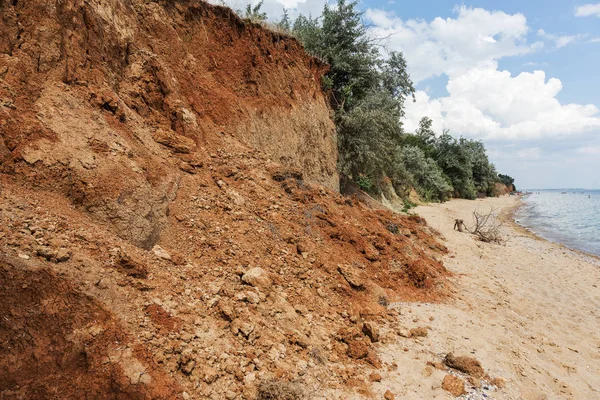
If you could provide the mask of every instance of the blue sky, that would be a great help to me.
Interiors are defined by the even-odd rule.
[[[520,188],[562,188],[571,187],[600,188],[600,63],[600,2],[568,1],[446,1],[367,0],[358,3],[373,36],[386,37],[384,51],[403,51],[417,89],[417,102],[406,104],[405,130],[412,131],[422,116],[433,118],[435,130],[449,129],[452,134],[482,140],[498,170],[514,177]],[[326,0],[265,0],[264,7],[271,19],[277,20],[284,6],[294,15],[301,13],[319,15]],[[227,0],[235,8],[244,8],[239,0]]]

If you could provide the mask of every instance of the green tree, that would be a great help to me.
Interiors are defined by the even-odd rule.
[[[500,174],[498,174],[498,180],[509,188],[512,186],[512,190],[516,190],[516,188],[514,184],[515,180],[514,178],[508,175]]]
[[[339,158],[339,171],[355,180],[362,175],[367,176],[376,184],[395,167],[391,156],[396,145],[396,140],[402,133],[399,122],[400,116],[397,104],[390,96],[382,92],[375,92],[360,101],[354,108],[347,112],[340,112],[337,119]]]
[[[418,192],[421,197],[427,201],[444,201],[450,198],[453,193],[453,188],[437,163],[432,159],[427,157],[423,151],[418,147],[412,146],[403,146],[396,149],[394,160],[394,164],[402,168],[396,168],[396,172],[403,174],[394,178],[395,184],[401,186],[397,192],[401,193],[413,188]]]
[[[324,85],[330,94],[330,103],[334,110],[338,136],[339,164],[340,172],[356,182],[359,177],[375,182],[372,191],[377,191],[379,182],[386,176],[393,174],[392,158],[394,150],[402,139],[402,127],[401,118],[404,114],[403,106],[406,98],[414,93],[414,88],[407,71],[406,62],[401,52],[391,53],[387,60],[383,59],[373,39],[368,36],[366,26],[362,20],[362,13],[356,10],[356,3],[339,0],[334,8],[326,4],[321,19],[300,16],[295,22],[293,32],[303,43],[308,52],[321,58],[331,66],[324,79]]]
[[[471,154],[464,144],[464,138],[458,141],[450,135],[448,131],[444,131],[442,135],[436,140],[435,149],[435,158],[438,164],[450,180],[455,191],[455,197],[471,199],[476,198],[476,190],[473,177]]]
[[[289,12],[287,8],[283,7],[283,14],[281,20],[275,24],[279,27],[279,28],[287,32],[290,32],[292,28],[291,20],[289,16]]]
[[[245,18],[249,19],[254,22],[262,22],[266,20],[267,19],[267,15],[266,13],[261,11],[262,5],[263,7],[264,0],[260,0],[253,8],[251,4],[247,4],[245,12]]]
[[[429,117],[424,117],[420,120],[419,125],[414,134],[405,134],[402,140],[402,146],[415,146],[422,150],[426,156],[431,158],[435,156],[435,149],[436,135],[432,128],[433,121]]]
[[[318,18],[314,18],[310,15],[307,17],[300,14],[294,22],[292,30],[292,34],[302,42],[307,52],[312,55],[323,59],[323,49],[321,41],[322,33],[322,29]]]

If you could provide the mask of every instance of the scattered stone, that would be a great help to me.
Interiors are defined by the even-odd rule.
[[[291,332],[287,335],[288,337],[288,341],[292,344],[298,345],[302,348],[307,348],[310,346],[310,342],[307,336],[297,331],[293,331],[295,332]]]
[[[400,336],[406,338],[410,338],[411,336],[411,332],[405,329],[401,329],[403,330],[398,330],[397,333]]]
[[[186,375],[191,375],[195,367],[196,363],[192,356],[192,355],[191,351],[184,351],[181,355],[179,361],[179,367],[182,372]]]
[[[70,250],[63,248],[61,248],[57,250],[56,255],[56,262],[65,262],[69,260],[71,258],[72,254]]]
[[[44,258],[49,261],[56,259],[57,251],[47,246],[38,246],[35,248],[35,252],[37,256]]]
[[[298,314],[303,315],[307,315],[309,311],[305,304],[299,304],[293,307]]]
[[[369,347],[367,343],[363,340],[351,340],[347,342],[348,348],[347,353],[350,358],[357,359],[361,359],[367,357],[369,352]]]
[[[468,376],[467,380],[474,388],[479,389],[483,386],[482,385],[481,380],[472,376]]]
[[[444,370],[446,369],[444,365],[440,362],[436,361],[428,361],[427,364],[429,366],[431,366],[435,368],[436,369],[440,370]]]
[[[297,254],[302,255],[302,254],[307,252],[307,249],[305,244],[303,243],[298,243],[297,242],[296,247]]]
[[[384,399],[387,400],[395,400],[395,396],[390,390],[386,390],[386,392],[384,394]]]
[[[428,331],[427,328],[423,327],[417,327],[419,328],[414,328],[410,330],[410,336],[408,337],[425,337],[428,335]]]
[[[256,396],[256,400],[270,400],[274,399],[291,400],[299,400],[308,398],[303,385],[295,382],[288,382],[281,380],[270,380],[261,382],[258,388],[258,396]]]
[[[390,233],[394,234],[398,234],[399,229],[397,225],[391,222],[390,222],[386,224],[386,228]]]
[[[260,297],[257,293],[248,291],[248,292],[245,293],[245,301],[252,304],[258,304],[260,301]]]
[[[339,265],[338,267],[338,271],[350,285],[353,289],[360,290],[365,290],[364,282],[359,278],[357,273],[350,268],[352,267]]]
[[[472,357],[464,356],[455,357],[452,353],[448,353],[443,362],[449,367],[457,370],[477,378],[482,378],[484,375],[484,371],[479,361]]]
[[[278,182],[282,182],[288,179],[292,179],[301,180],[303,179],[303,173],[300,169],[294,168],[277,168],[272,174],[273,179]]]
[[[19,252],[18,257],[24,260],[29,260],[30,258],[30,256],[26,254],[20,253]]]
[[[377,372],[374,372],[370,374],[369,379],[372,382],[379,382],[382,380],[382,376]]]
[[[132,277],[139,279],[143,279],[147,278],[148,272],[146,267],[126,254],[117,249],[116,269],[125,274]]]
[[[263,269],[259,267],[255,267],[245,272],[242,277],[243,282],[252,286],[262,288],[269,287],[271,284],[271,280],[268,276],[267,272]]]
[[[218,373],[214,368],[207,366],[203,369],[203,371],[202,376],[205,383],[209,384],[209,385],[213,383],[219,378],[219,374]]]
[[[156,142],[170,148],[177,153],[189,154],[193,150],[195,146],[194,140],[178,134],[172,131],[168,131],[163,129],[159,129],[154,133],[153,138]]]
[[[155,245],[152,249],[152,252],[159,258],[170,261],[171,259],[171,255],[164,249],[160,246],[159,245]]]
[[[382,365],[381,361],[375,352],[369,352],[365,360],[375,368],[377,369],[381,369],[383,365]]]
[[[196,174],[195,168],[193,166],[186,162],[181,162],[179,165],[180,170],[190,174]]]
[[[467,393],[465,389],[465,383],[462,379],[452,375],[448,374],[444,377],[442,383],[442,388],[453,395],[457,397]]]
[[[495,377],[497,378],[494,378],[489,382],[493,385],[499,388],[500,389],[502,389],[506,387],[506,381],[505,379],[500,377]]]
[[[375,248],[373,244],[369,243],[367,243],[364,250],[365,254],[365,258],[370,261],[375,261],[379,260],[380,255],[379,251]]]
[[[236,398],[237,394],[234,392],[230,390],[228,390],[225,394],[225,398],[229,400],[232,400]]]
[[[248,338],[255,328],[254,325],[253,325],[249,323],[245,322],[240,325],[239,330],[246,338]]]
[[[236,315],[234,310],[230,305],[220,302],[219,303],[219,310],[221,315],[224,319],[228,321],[232,321],[235,319]]]
[[[365,322],[363,325],[362,331],[371,341],[372,342],[378,342],[380,338],[379,330],[377,326],[372,322]]]

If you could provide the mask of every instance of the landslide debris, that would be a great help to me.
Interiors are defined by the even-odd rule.
[[[367,383],[369,374],[382,365],[377,356],[378,328],[396,319],[385,305],[396,300],[439,300],[447,272],[439,260],[446,249],[437,242],[424,220],[366,207],[360,200],[338,195],[334,131],[319,83],[324,66],[304,53],[296,41],[240,19],[228,9],[194,1],[96,0],[37,1],[0,3],[0,309],[5,320],[0,321],[0,396],[23,398],[84,398],[86,388],[107,398],[252,398],[268,396],[273,383],[292,389],[301,386],[306,397],[350,391]]]

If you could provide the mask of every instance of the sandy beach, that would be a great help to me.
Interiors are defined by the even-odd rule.
[[[396,363],[399,368],[385,373],[381,382],[374,385],[382,393],[389,389],[400,399],[442,399],[454,397],[441,388],[441,383],[448,371],[432,368],[426,362],[440,362],[448,352],[475,357],[489,376],[502,378],[507,382],[502,390],[490,384],[476,390],[467,384],[469,393],[463,398],[522,399],[600,399],[600,260],[596,258],[538,238],[512,222],[509,212],[520,204],[518,198],[505,196],[478,200],[453,200],[446,203],[421,206],[414,211],[426,219],[429,225],[440,233],[449,252],[444,261],[446,266],[454,275],[451,279],[453,298],[441,304],[394,304],[401,312],[399,329],[409,329],[424,325],[429,327],[428,336],[423,338],[403,338],[380,346],[382,360],[388,364]],[[476,240],[474,236],[453,230],[454,219],[461,218],[470,226],[473,210],[487,211],[492,208],[502,210],[504,245],[490,244]]]

